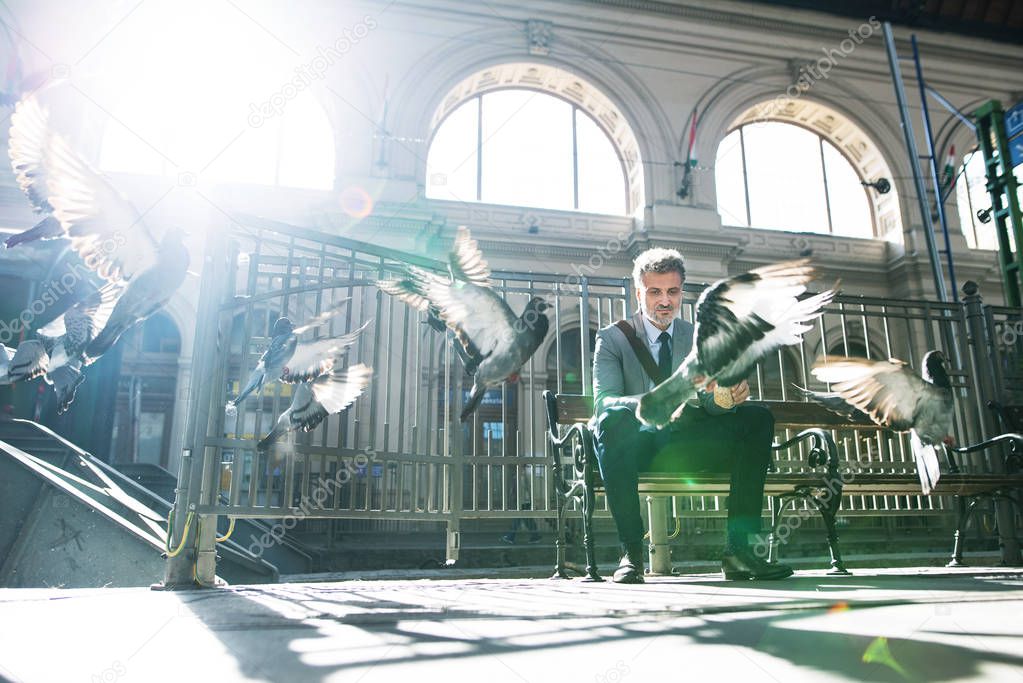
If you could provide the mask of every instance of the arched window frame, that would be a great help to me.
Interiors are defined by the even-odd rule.
[[[827,166],[824,155],[826,143],[845,160],[861,182],[865,181],[856,164],[842,148],[820,132],[812,127],[799,122],[779,119],[773,119],[761,123],[772,123],[796,127],[813,135],[817,138],[820,151],[821,169],[825,191],[825,203],[828,222],[828,232],[819,234],[835,235],[831,204],[831,193],[828,183]],[[746,210],[746,225],[741,227],[775,229],[785,230],[785,226],[763,226],[753,223],[750,203],[749,182],[743,128],[762,122],[756,121],[744,121],[729,128],[719,145],[732,134],[738,131],[740,140],[743,180],[743,186],[745,194],[744,202]],[[869,188],[864,185],[863,190],[871,221],[871,234],[862,237],[873,238],[878,236],[878,218],[876,208],[869,193]]]
[[[477,134],[476,153],[477,172],[475,201],[482,202],[482,159],[483,149],[482,132],[483,114],[482,99],[486,96],[494,93],[512,91],[536,93],[540,95],[552,97],[569,105],[572,111],[573,157],[573,210],[578,211],[585,210],[579,208],[579,180],[577,122],[577,116],[581,114],[587,116],[605,136],[610,144],[618,161],[622,176],[622,190],[624,194],[624,215],[628,215],[637,209],[632,205],[628,169],[624,155],[612,136],[608,134],[598,119],[575,101],[558,93],[521,86],[507,86],[488,90],[470,95],[448,109],[432,128],[427,147],[427,159],[437,134],[448,119],[456,112],[473,100],[477,100]]]
[[[622,78],[614,70],[579,68],[574,64],[558,64],[553,61],[520,61],[491,55],[492,50],[481,43],[477,63],[486,65],[467,73],[464,67],[466,59],[473,51],[462,46],[445,56],[442,67],[435,61],[424,62],[417,70],[417,78],[410,79],[412,87],[398,96],[398,100],[410,103],[430,101],[427,108],[408,107],[409,114],[399,117],[398,127],[417,131],[418,138],[431,144],[442,119],[472,96],[506,88],[530,89],[560,96],[587,112],[610,139],[618,157],[625,165],[627,190],[626,215],[636,217],[646,205],[650,187],[643,159],[652,154],[651,150],[670,147],[670,128],[668,120],[642,108],[629,109],[627,97],[617,97],[617,93],[631,93],[631,97],[651,97],[650,93],[636,90],[640,84]],[[427,182],[425,156],[417,156],[417,179],[424,188]],[[562,44],[571,45],[581,54],[589,54],[592,46],[566,38]],[[438,67],[448,75],[440,82],[434,77]],[[446,93],[441,97],[436,97],[436,91]]]

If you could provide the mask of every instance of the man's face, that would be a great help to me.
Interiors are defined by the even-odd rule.
[[[638,303],[643,314],[661,329],[667,329],[678,315],[681,303],[683,282],[678,272],[673,271],[662,273],[652,272],[642,273],[641,278],[643,285],[637,292]]]

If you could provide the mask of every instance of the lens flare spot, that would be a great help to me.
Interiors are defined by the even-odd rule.
[[[341,207],[344,213],[355,218],[363,218],[370,215],[373,209],[373,201],[369,194],[364,188],[357,186],[350,186],[341,193],[340,200]]]
[[[844,602],[837,602],[827,610],[829,614],[844,612],[850,609],[848,603]]]
[[[909,678],[908,674],[904,668],[895,660],[890,650],[887,637],[877,637],[869,644],[864,653],[862,659],[863,663],[873,663],[888,667],[900,675],[905,678]]]

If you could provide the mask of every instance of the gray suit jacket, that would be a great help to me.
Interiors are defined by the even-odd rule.
[[[647,375],[623,332],[613,324],[598,331],[594,354],[593,385],[595,415],[599,415],[612,406],[636,407],[640,396],[653,388],[654,384]],[[692,348],[694,325],[677,318],[672,325],[672,370],[676,370]],[[648,343],[646,329],[642,319],[642,313],[637,311],[629,320],[641,341]],[[731,411],[717,407],[710,392],[700,396],[700,404],[710,412],[717,414]]]

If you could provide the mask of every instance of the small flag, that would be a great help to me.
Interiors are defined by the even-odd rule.
[[[687,159],[690,168],[695,168],[697,165],[697,157],[695,147],[695,139],[697,119],[697,113],[695,108],[692,113],[690,126],[688,148]]]
[[[954,186],[956,180],[955,165],[955,146],[951,145],[947,156],[943,172],[943,187],[946,192]]]

